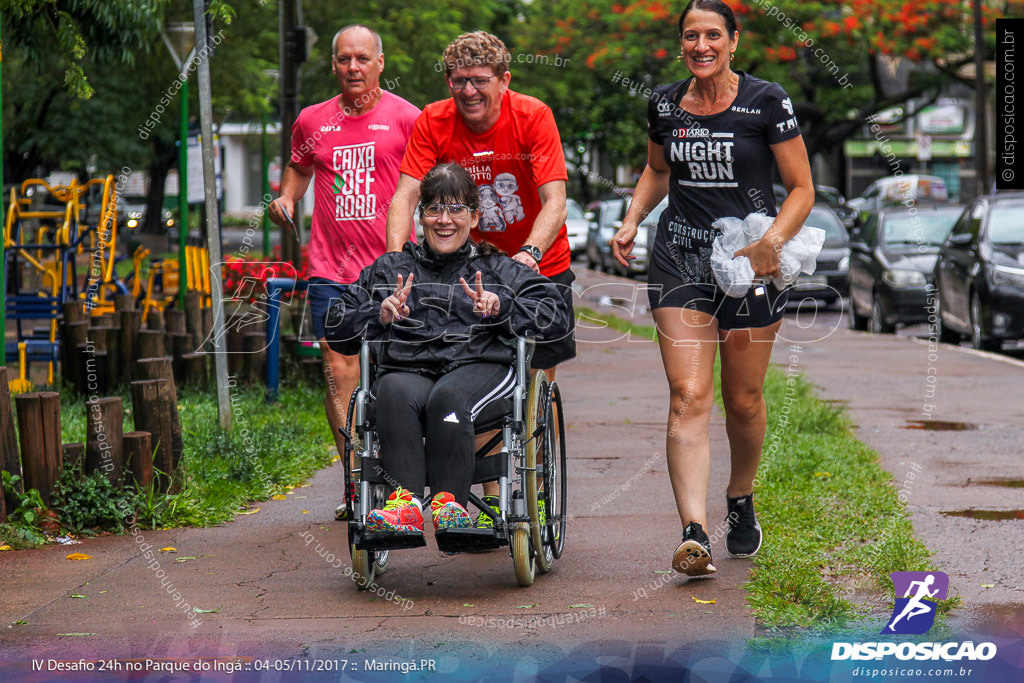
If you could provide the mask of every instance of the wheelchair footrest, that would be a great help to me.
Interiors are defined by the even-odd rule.
[[[436,531],[435,536],[438,547],[442,552],[456,553],[461,552],[475,552],[492,550],[505,545],[493,529],[463,528],[452,528]]]
[[[354,542],[357,549],[364,550],[385,550],[404,549],[422,547],[426,545],[424,533],[416,531],[405,531],[381,533],[372,533],[365,530],[356,535]]]

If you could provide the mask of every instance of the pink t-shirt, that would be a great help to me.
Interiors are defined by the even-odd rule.
[[[386,222],[388,209],[396,188],[405,147],[419,112],[418,107],[384,90],[381,99],[373,109],[359,116],[348,115],[339,107],[339,97],[303,109],[293,125],[291,162],[314,167],[314,207],[308,257],[308,277],[320,277],[343,283],[354,282],[365,267],[386,251]]]

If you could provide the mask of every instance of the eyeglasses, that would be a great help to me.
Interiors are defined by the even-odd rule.
[[[434,203],[423,207],[423,214],[432,218],[437,218],[441,216],[443,212],[447,211],[449,216],[454,219],[465,219],[469,217],[472,210],[469,206],[462,204],[448,204]]]
[[[448,84],[452,90],[460,91],[464,89],[468,83],[472,83],[475,89],[481,90],[487,87],[491,79],[497,78],[497,76],[478,76],[470,78],[448,78]]]

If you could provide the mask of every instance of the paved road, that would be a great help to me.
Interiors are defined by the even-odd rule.
[[[431,658],[452,678],[504,661],[526,681],[546,662],[605,664],[625,658],[684,661],[711,671],[732,671],[742,653],[742,640],[756,633],[742,587],[750,563],[725,558],[721,542],[716,547],[717,578],[690,581],[666,572],[680,533],[664,465],[663,427],[667,390],[656,345],[590,324],[580,327],[580,357],[558,372],[567,402],[571,520],[564,557],[529,589],[517,588],[507,552],[445,557],[428,538],[428,548],[395,554],[378,594],[359,592],[346,574],[345,526],[330,519],[342,475],[338,465],[321,472],[282,501],[260,502],[258,512],[217,528],[143,531],[142,537],[106,536],[73,546],[0,553],[0,643],[9,672],[24,671],[30,658],[123,658],[193,661],[198,657],[350,658],[357,667],[370,655],[398,662]],[[828,399],[846,401],[860,434],[900,483],[913,463],[921,467],[907,498],[916,528],[965,600],[962,619],[974,628],[1023,630],[1019,556],[1020,520],[993,521],[947,516],[944,512],[971,508],[1024,510],[1024,490],[992,482],[1020,475],[1021,412],[1024,401],[1021,364],[944,346],[929,360],[927,342],[848,332],[837,313],[799,320],[793,310],[783,334],[802,347],[802,368]],[[645,297],[631,282],[583,271],[578,282],[584,304],[650,323]],[[718,414],[712,418],[712,492],[725,490],[727,462],[724,422]],[[911,430],[907,421],[924,418],[974,424],[969,432]],[[932,412],[922,416],[929,376],[937,377]],[[177,551],[157,553],[158,567],[140,554],[144,544]],[[709,520],[724,518],[724,500],[711,496]],[[87,552],[90,561],[65,561],[68,552]],[[217,611],[195,615],[188,607]]]

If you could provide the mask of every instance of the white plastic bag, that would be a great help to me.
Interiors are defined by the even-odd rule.
[[[751,213],[743,220],[733,217],[725,217],[714,222],[713,227],[721,231],[712,246],[711,264],[713,273],[718,284],[727,296],[741,299],[755,282],[754,271],[747,256],[733,257],[735,252],[759,240],[773,223],[774,218],[761,213]],[[770,279],[780,289],[792,284],[800,272],[810,275],[815,271],[816,258],[825,240],[825,230],[805,225],[782,249],[780,255],[780,275]]]

